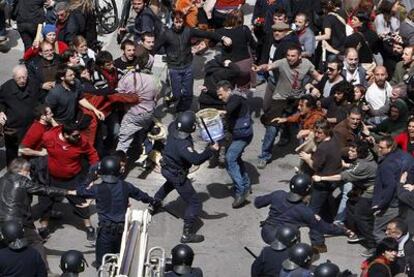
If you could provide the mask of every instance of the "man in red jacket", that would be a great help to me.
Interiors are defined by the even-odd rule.
[[[66,124],[64,125],[55,127],[45,133],[42,139],[42,146],[47,150],[48,156],[48,167],[51,185],[60,188],[64,188],[70,190],[76,189],[84,180],[82,172],[82,157],[87,156],[90,166],[95,167],[99,161],[98,155],[94,147],[88,142],[86,138],[81,136],[79,128],[76,124]],[[95,230],[92,226],[90,220],[90,212],[88,207],[80,207],[85,201],[84,199],[76,196],[67,196],[68,201],[74,208],[74,213],[83,219],[87,232],[87,239],[91,241],[95,240]],[[53,201],[46,201],[40,204],[42,212],[44,212],[42,220],[40,222],[42,227],[38,230],[42,237],[47,237],[49,232],[47,228],[48,224],[48,214],[53,204]]]

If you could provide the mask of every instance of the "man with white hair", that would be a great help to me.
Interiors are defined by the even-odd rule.
[[[13,68],[13,78],[7,81],[0,86],[0,125],[3,127],[6,151],[6,160],[8,165],[17,155],[19,145],[24,135],[34,119],[34,107],[38,104],[37,97],[38,94],[34,86],[30,84],[30,80],[28,80],[28,71],[24,65],[18,65]]]

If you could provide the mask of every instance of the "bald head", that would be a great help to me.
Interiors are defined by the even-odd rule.
[[[26,66],[22,65],[18,65],[14,67],[12,73],[13,71],[13,78],[18,86],[20,87],[24,87],[26,86],[28,74]]]
[[[385,87],[385,84],[388,77],[387,71],[385,67],[383,66],[376,66],[374,70],[374,81],[378,87],[383,88]]]
[[[345,63],[348,71],[354,72],[358,67],[359,62],[359,58],[357,50],[354,48],[347,48],[345,51]]]

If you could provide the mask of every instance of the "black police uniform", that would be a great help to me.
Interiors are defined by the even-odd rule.
[[[287,248],[283,250],[278,251],[269,246],[265,246],[252,265],[251,270],[251,277],[273,277],[278,276],[282,268],[282,262],[288,258],[288,253]]]
[[[254,204],[256,208],[261,208],[270,205],[269,213],[267,219],[262,224],[262,230],[261,232],[262,238],[267,244],[271,244],[275,238],[277,227],[287,224],[298,228],[302,226],[307,226],[311,229],[309,233],[312,245],[320,245],[324,243],[324,239],[323,234],[340,235],[345,235],[345,229],[336,226],[332,224],[329,224],[322,220],[317,220],[314,213],[311,208],[305,205],[302,201],[296,202],[291,202],[287,200],[288,193],[282,190],[278,190],[267,195],[256,197]]]
[[[185,139],[178,138],[173,134],[177,131],[174,122],[168,127],[169,133],[165,147],[161,164],[162,167],[161,172],[166,181],[153,197],[157,200],[162,201],[172,190],[176,189],[179,194],[188,205],[185,211],[184,220],[184,226],[190,228],[193,226],[202,209],[202,204],[200,200],[197,196],[196,192],[187,176],[190,168],[193,165],[200,165],[211,157],[214,152],[207,147],[202,153],[197,153],[194,149],[193,144],[193,140],[190,134]]]
[[[203,275],[203,273],[201,269],[199,268],[191,268],[191,270],[190,272],[183,275],[175,273],[174,271],[169,272],[165,274],[165,277],[202,277]]]
[[[119,253],[122,239],[122,234],[124,227],[125,216],[129,203],[129,199],[130,197],[138,201],[142,201],[144,203],[153,203],[153,198],[130,183],[123,180],[120,177],[110,176],[111,178],[99,184],[96,184],[89,188],[86,186],[82,186],[77,189],[77,195],[87,198],[96,198],[96,207],[98,215],[99,225],[96,246],[96,261],[98,266],[101,264],[103,256],[107,253]]]

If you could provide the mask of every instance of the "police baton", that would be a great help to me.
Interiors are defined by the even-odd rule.
[[[243,248],[252,256],[256,259],[257,259],[257,256],[246,246]]]
[[[211,135],[203,118],[201,116],[199,117],[205,130],[206,130],[206,132],[212,144],[215,144],[214,140],[213,140]]]

